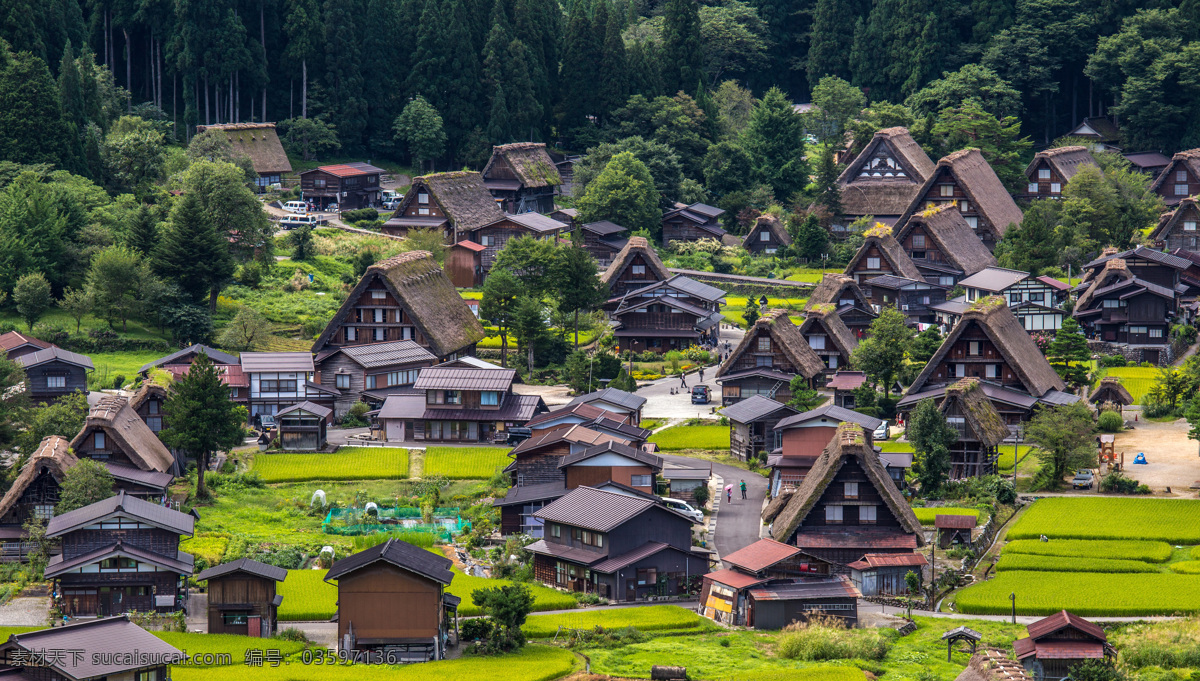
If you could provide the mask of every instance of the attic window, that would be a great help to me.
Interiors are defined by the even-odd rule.
[[[877,506],[859,506],[859,520],[860,524],[877,524]]]
[[[1030,182],[1027,187],[1027,192],[1031,194],[1036,194],[1039,190],[1039,184],[1036,182]]]
[[[769,232],[764,230],[759,233],[759,240],[765,242],[770,241],[771,236]]]
[[[870,270],[880,270],[881,261],[879,257],[867,257],[867,268]]]
[[[1050,192],[1056,194],[1061,193],[1061,183],[1051,183],[1050,188]]]
[[[1196,231],[1197,222],[1193,220],[1189,221],[1183,221],[1183,227],[1185,231]]]
[[[954,194],[954,185],[950,184],[943,184],[939,186],[940,192],[940,196],[945,197],[952,197]]]
[[[1188,178],[1186,170],[1181,169],[1176,171],[1175,176],[1176,182],[1187,182]]]
[[[846,482],[844,485],[844,496],[849,499],[855,499],[859,497],[858,488],[858,482]]]
[[[1188,184],[1175,184],[1174,187],[1174,196],[1188,196]]]
[[[1050,169],[1046,168],[1038,169],[1038,180],[1047,180],[1051,179],[1051,173]]]
[[[826,506],[826,524],[841,524],[843,521],[843,506]]]
[[[386,296],[386,292],[382,290],[373,290],[371,293],[371,297],[374,299],[384,299]]]
[[[106,449],[106,444],[105,433],[101,432],[96,432],[94,435],[94,445],[95,449],[102,450]]]
[[[634,275],[641,276],[645,275],[646,271],[645,265],[631,265],[631,273]]]
[[[912,247],[916,249],[920,249],[925,247],[925,235],[914,235],[912,239]]]
[[[424,192],[419,192],[417,198],[419,204],[427,205],[429,202],[429,195]]]

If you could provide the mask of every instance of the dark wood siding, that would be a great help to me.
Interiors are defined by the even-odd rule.
[[[208,633],[221,633],[243,635],[248,635],[248,624],[226,624],[224,615],[246,614],[261,617],[262,636],[268,636],[274,631],[276,622],[275,608],[272,603],[276,593],[276,580],[267,579],[240,572],[235,572],[230,574],[208,580],[208,616],[209,626]]]
[[[377,562],[338,579],[338,639],[342,642],[352,623],[357,639],[397,639],[434,637],[439,634],[442,615],[441,588],[438,583],[383,562]]]

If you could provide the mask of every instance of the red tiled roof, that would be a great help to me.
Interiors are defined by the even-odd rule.
[[[722,557],[723,562],[739,567],[751,572],[757,572],[799,553],[800,548],[769,539],[761,539],[754,543],[730,554]]]
[[[1045,275],[1035,278],[1039,281],[1057,290],[1062,291],[1069,290],[1071,286],[1052,277]]]
[[[738,590],[750,587],[761,583],[768,580],[758,578],[739,572],[727,569],[723,569],[707,574],[703,577]]]
[[[1035,640],[1045,637],[1066,627],[1071,627],[1091,636],[1102,642],[1107,642],[1107,636],[1099,626],[1070,613],[1066,609],[1055,614],[1037,621],[1027,626],[1027,630],[1031,638]]]
[[[470,240],[462,240],[452,245],[455,246],[462,247],[475,252],[480,252],[486,250],[486,247]]]
[[[218,372],[223,384],[232,387],[249,387],[249,380],[243,372],[241,367],[236,365],[217,365]],[[186,375],[192,365],[168,365],[162,367],[170,373],[174,379],[178,379]]]
[[[977,523],[977,517],[969,515],[945,514],[937,514],[935,517],[935,528],[940,529],[967,529],[974,528]]]
[[[886,567],[923,566],[929,564],[923,554],[866,554],[858,561],[847,565],[852,568],[860,570],[878,567]]]
[[[1105,645],[1097,641],[1080,641],[1076,640],[1064,641],[1055,640],[1051,641],[1034,641],[1030,638],[1014,640],[1014,649],[1018,659],[1023,659],[1032,655],[1038,659],[1102,659],[1105,655]]]

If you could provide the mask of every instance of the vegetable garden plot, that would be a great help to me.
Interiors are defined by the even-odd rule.
[[[1200,581],[1195,576],[1169,573],[1147,574],[1076,573],[1067,578],[1063,574],[1054,572],[1013,571],[1000,573],[994,579],[967,587],[956,595],[957,611],[969,614],[1003,615],[1011,612],[1010,594],[1017,593],[1016,606],[1018,614],[1046,616],[1064,609],[1081,616],[1141,616],[1200,613]]]
[[[1167,562],[1172,557],[1172,546],[1166,542],[1150,541],[1083,540],[1055,539],[1045,542],[1035,539],[1023,539],[1008,542],[1003,549],[1003,554],[1029,554],[1034,555],[1132,560],[1159,563]]]
[[[488,479],[498,470],[508,465],[512,461],[508,456],[509,449],[496,447],[431,447],[426,450],[424,461],[423,477],[441,476],[450,479]]]
[[[1043,499],[1036,502],[1008,532],[1008,539],[1036,539],[1043,535],[1051,538],[1074,539],[1121,539],[1158,540],[1176,544],[1193,545],[1200,544],[1200,500],[1180,500],[1137,498],[1112,498],[1108,497],[1074,498],[1059,497]]]
[[[266,483],[294,482],[323,480],[338,481],[376,479],[403,479],[409,476],[409,454],[407,449],[384,447],[344,447],[333,453],[293,454],[269,454],[261,453],[255,456],[252,470],[259,474]]]
[[[1087,558],[1072,556],[1047,556],[1006,552],[1002,554],[995,568],[997,572],[1016,571],[1079,572],[1122,573],[1156,573],[1161,571],[1158,566],[1138,560],[1127,560],[1096,558]]]

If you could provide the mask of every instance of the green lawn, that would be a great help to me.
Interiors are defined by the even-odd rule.
[[[1015,464],[1024,461],[1029,452],[1033,448],[1029,445],[1018,445],[1015,455],[1012,445],[999,445],[999,456],[997,462],[997,468],[1000,473],[1011,474]]]
[[[498,470],[508,465],[511,461],[508,455],[510,448],[494,447],[430,447],[425,451],[423,477],[440,476],[450,479],[488,479]]]
[[[663,451],[676,451],[690,449],[719,450],[728,450],[730,446],[730,430],[728,426],[712,425],[699,425],[697,426],[674,426],[658,432],[651,436],[649,441],[657,444]]]
[[[1140,404],[1142,399],[1155,383],[1161,372],[1160,368],[1148,367],[1113,367],[1102,369],[1093,387],[1099,383],[1100,377],[1111,376],[1119,378],[1122,385],[1130,392],[1135,404]]]
[[[828,269],[824,270],[818,269],[799,269],[792,271],[794,272],[785,278],[789,281],[795,281],[809,283],[819,283],[822,279],[825,273],[833,272],[837,273],[837,269]]]
[[[882,452],[914,453],[914,449],[910,443],[906,441],[902,442],[892,441],[875,442],[875,444],[880,447]]]
[[[530,616],[522,628],[529,638],[550,638],[560,629],[591,630],[597,627],[613,630],[631,626],[643,632],[656,632],[702,630],[716,626],[712,621],[697,614],[692,610],[670,605],[657,605],[644,607],[586,611],[564,614]]]
[[[338,481],[374,479],[403,479],[409,476],[409,454],[407,449],[392,447],[343,447],[332,453],[260,453],[255,456],[253,468],[266,483],[294,482],[323,480]]]
[[[146,364],[162,357],[169,353],[153,352],[116,352],[112,353],[92,353],[88,355],[92,360],[95,369],[91,375],[90,386],[95,389],[110,388],[114,386],[117,377],[125,377],[121,385],[125,385],[133,381],[139,369]]]
[[[494,588],[511,584],[510,580],[481,578],[467,575],[453,567],[454,576],[451,584],[445,591],[462,598],[458,613],[462,618],[482,614],[472,599],[472,593],[478,589]],[[556,610],[564,610],[576,608],[578,604],[574,596],[539,584],[528,584],[534,598],[533,605],[533,612]]]

